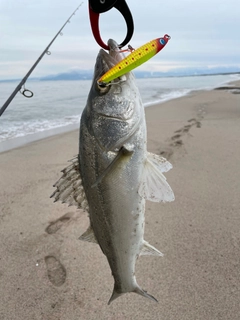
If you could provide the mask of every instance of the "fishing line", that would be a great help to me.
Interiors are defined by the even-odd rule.
[[[64,27],[65,27],[67,23],[70,23],[70,20],[82,4],[83,2],[75,9],[75,10],[67,20],[46,48],[39,57],[25,76],[20,82],[12,93],[3,105],[0,110],[0,117],[19,91],[23,95],[27,98],[31,98],[34,94],[31,90],[25,88],[25,83],[33,71],[41,60],[45,54],[50,55],[52,54],[49,50],[49,49],[52,44],[58,36],[60,33],[61,37],[63,35],[62,31]]]

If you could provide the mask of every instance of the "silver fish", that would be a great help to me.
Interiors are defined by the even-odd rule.
[[[88,97],[87,104],[82,114],[80,128],[79,156],[74,159],[69,167],[63,170],[63,175],[58,182],[54,185],[57,189],[53,194],[55,201],[59,200],[89,211],[90,224],[89,229],[79,238],[83,240],[98,243],[108,260],[114,279],[114,289],[108,304],[123,294],[129,292],[134,292],[155,301],[158,301],[138,285],[135,275],[135,265],[137,258],[141,255],[153,255],[162,256],[161,252],[144,240],[144,224],[145,200],[160,202],[173,201],[175,196],[162,173],[167,171],[173,167],[167,160],[157,155],[147,152],[146,147],[146,133],[145,114],[141,99],[133,74],[129,73],[119,79],[115,80],[107,87],[98,86],[97,80],[114,65],[123,58],[114,40],[109,40],[108,44],[110,48],[109,54],[101,49],[97,57],[94,76],[91,89]]]

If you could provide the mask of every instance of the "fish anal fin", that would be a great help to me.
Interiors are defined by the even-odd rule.
[[[80,240],[88,242],[97,243],[98,245],[98,243],[94,234],[93,230],[91,226],[89,226],[89,228],[79,237],[79,241]]]
[[[144,241],[144,244],[140,253],[140,256],[145,255],[163,256],[163,254],[157,249],[153,246],[151,245],[146,241]]]
[[[167,182],[165,176],[161,173],[167,171],[171,168],[171,164],[164,158],[149,153],[145,161],[144,170],[143,169],[142,179],[138,191],[139,195],[147,200],[155,202],[169,202],[174,201],[174,194],[171,188]]]

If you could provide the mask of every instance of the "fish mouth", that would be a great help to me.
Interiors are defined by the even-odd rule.
[[[95,68],[95,73],[94,77],[96,81],[97,80],[109,70],[113,67],[125,57],[123,53],[120,52],[119,46],[115,40],[111,39],[108,40],[109,52],[106,51],[102,49],[101,48],[97,57]]]
[[[120,51],[119,46],[115,40],[111,39],[108,40],[109,51],[109,55],[111,58],[111,59],[115,60],[115,64],[122,60],[125,57],[123,53]]]

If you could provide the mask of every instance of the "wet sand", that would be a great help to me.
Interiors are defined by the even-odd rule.
[[[54,190],[52,185],[60,176],[60,172],[78,151],[78,131],[69,132],[31,143],[25,146],[0,154],[0,232],[1,236],[0,255],[0,319],[13,320],[51,320],[140,319],[195,320],[240,319],[240,199],[240,95],[233,91],[226,89],[196,92],[188,96],[161,104],[146,108],[146,113],[148,132],[148,150],[167,157],[174,167],[166,176],[175,194],[176,200],[171,203],[162,204],[147,202],[145,235],[145,239],[165,254],[163,258],[145,256],[138,259],[136,273],[138,283],[146,290],[158,299],[158,304],[132,293],[124,295],[108,306],[107,304],[113,288],[113,279],[105,257],[97,245],[80,241],[77,239],[88,227],[87,214],[72,207],[53,202],[49,197]]]

